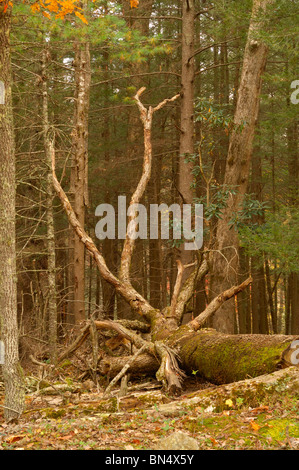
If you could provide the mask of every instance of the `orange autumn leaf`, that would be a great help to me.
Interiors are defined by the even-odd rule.
[[[81,13],[76,11],[75,14],[75,15],[79,18],[86,24],[88,24],[88,22],[86,18]]]
[[[74,436],[74,432],[73,432],[69,434],[64,436],[59,436],[58,439],[64,441],[72,439]]]
[[[130,0],[130,4],[131,8],[137,8],[139,4],[139,0]]]
[[[31,9],[33,13],[41,11],[40,10],[40,4],[36,2],[30,6]]]
[[[21,435],[12,435],[6,438],[6,442],[10,444],[11,444],[20,440],[25,437],[27,437],[23,434],[24,435],[19,434]]]
[[[51,17],[49,13],[45,11],[42,12],[42,13],[44,17],[47,17],[45,18],[51,19]]]
[[[251,426],[254,431],[258,431],[260,429],[260,425],[253,420],[251,420],[250,423]]]
[[[211,440],[212,444],[217,445],[219,444],[218,441],[217,442],[214,438],[210,438],[210,442]]]
[[[253,409],[252,408],[251,413],[257,414],[255,413],[267,411],[269,410],[269,407],[267,406],[260,406],[258,407]]]

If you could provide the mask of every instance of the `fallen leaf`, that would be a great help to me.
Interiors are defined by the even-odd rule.
[[[133,439],[132,441],[133,443],[138,445],[141,444],[141,441],[137,439]]]
[[[265,411],[269,410],[269,407],[267,406],[261,406],[256,408],[255,408],[251,410],[250,409],[251,413],[256,413]]]
[[[7,437],[6,442],[10,444],[18,441],[27,436],[25,435],[14,435]]]
[[[57,438],[60,440],[64,440],[62,441],[67,440],[68,440],[72,438],[73,437],[73,433],[65,436],[61,436]]]
[[[211,442],[216,445],[220,444],[218,442],[218,440],[217,442],[214,438],[210,438]]]
[[[234,406],[233,405],[233,403],[231,399],[227,399],[225,402],[225,404],[229,406],[230,407]]]
[[[251,426],[254,431],[258,431],[260,429],[260,425],[259,424],[252,420],[251,419],[250,424]]]

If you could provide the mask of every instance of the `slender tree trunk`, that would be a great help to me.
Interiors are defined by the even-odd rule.
[[[234,215],[241,207],[247,187],[254,134],[259,108],[259,103],[262,81],[261,77],[265,67],[267,55],[267,46],[254,36],[262,27],[262,21],[259,22],[260,14],[264,12],[270,0],[254,0],[253,10],[243,62],[243,67],[234,119],[235,128],[231,135],[225,172],[224,184],[237,190],[236,194],[229,197],[227,206],[217,224],[215,254],[212,269],[212,291],[214,295],[225,290],[229,286],[236,283],[238,267],[238,235],[236,230],[228,224]],[[234,333],[234,300],[232,299],[225,304],[214,316],[213,325],[217,330],[227,333]]]
[[[184,0],[181,2],[182,8],[182,38],[181,53],[182,57],[181,72],[181,95],[180,140],[178,186],[180,197],[180,202],[184,204],[192,204],[194,196],[194,190],[192,189],[193,179],[192,171],[193,167],[193,162],[186,162],[187,157],[194,154],[194,81],[195,75],[194,56],[194,46],[195,30],[194,26],[195,16],[195,9],[194,0]],[[189,265],[193,260],[193,252],[184,249],[183,243],[180,248],[180,259],[183,265]],[[190,268],[184,271],[182,282],[184,282],[190,273]]]
[[[287,130],[288,148],[288,153],[289,159],[288,163],[289,175],[289,201],[292,207],[298,207],[299,183],[298,145],[298,119],[294,118],[294,121],[289,125]],[[290,334],[299,334],[299,272],[292,272],[289,277],[290,315],[291,313],[290,322]]]
[[[150,302],[155,308],[161,308],[161,294],[162,274],[161,251],[161,241],[160,237],[157,239],[149,239],[149,262],[150,298],[149,296]],[[161,163],[161,159],[153,159],[152,177],[148,189],[148,199],[150,204],[160,204],[160,191]]]
[[[0,104],[0,164],[1,168],[0,175],[0,338],[4,343],[5,352],[4,363],[2,367],[4,380],[5,392],[4,414],[6,421],[16,418],[22,413],[24,406],[24,386],[22,369],[19,363],[18,344],[17,301],[16,266],[15,221],[15,168],[14,137],[11,90],[11,77],[10,44],[9,40],[11,16],[10,7],[4,12],[4,2],[0,6],[0,80],[4,85],[5,95],[4,104]]]
[[[265,269],[266,283],[267,287],[268,301],[270,312],[272,324],[273,333],[276,334],[278,333],[278,324],[277,313],[274,307],[273,298],[273,291],[271,283],[271,277],[269,264],[269,260],[265,256]]]
[[[289,277],[289,292],[290,300],[289,298],[290,306],[290,334],[299,334],[299,274],[295,272],[292,272]]]
[[[182,0],[182,54],[181,77],[181,122],[180,127],[181,131],[180,142],[179,188],[180,192],[186,203],[192,203],[194,195],[194,193],[191,187],[193,180],[192,170],[193,164],[185,162],[186,156],[194,154],[194,79],[195,75],[194,58],[194,34],[195,36],[194,23],[195,9],[193,0]]]
[[[76,89],[75,114],[75,120],[73,132],[73,157],[71,181],[71,190],[73,194],[73,204],[76,215],[83,228],[85,224],[85,208],[88,204],[88,123],[89,103],[90,81],[90,63],[89,42],[81,43],[75,42],[75,82]],[[85,248],[79,240],[71,235],[72,272],[73,296],[73,301],[71,307],[75,324],[85,320]]]
[[[111,175],[110,173],[111,151],[110,149],[111,135],[113,135],[113,123],[110,118],[104,125],[102,135],[102,139],[105,150],[104,153],[105,167],[107,171],[103,174],[103,183],[105,187],[105,202],[112,204],[115,202],[115,196],[113,197],[113,191],[111,191],[110,182]],[[109,284],[102,280],[103,309],[106,315],[110,318],[114,318],[115,300],[115,290]],[[110,103],[109,99],[111,91],[109,81],[109,72],[110,74],[109,66],[111,62],[110,54],[110,50],[103,50],[103,80],[107,80],[103,87],[102,95],[104,99],[104,106],[108,108]],[[113,272],[115,272],[115,245],[113,240],[106,238],[102,243],[103,254],[109,268]],[[105,6],[105,15],[109,14],[108,6],[106,1]]]
[[[47,235],[47,254],[48,266],[47,270],[48,282],[48,320],[49,324],[48,333],[50,357],[52,363],[55,364],[57,357],[57,310],[56,269],[55,238],[54,217],[53,208],[54,190],[52,181],[51,160],[51,145],[53,145],[50,134],[48,103],[48,89],[47,74],[48,50],[45,45],[42,55],[42,85],[43,101],[42,105],[43,115],[43,127],[44,141],[45,161],[47,169],[46,182],[46,213]]]
[[[239,334],[249,334],[252,332],[251,330],[250,299],[251,299],[250,290],[243,290],[239,295],[237,301],[238,308],[238,312]],[[244,280],[248,277],[249,271],[249,260],[248,256],[244,253],[244,248],[239,248],[240,270],[242,276]]]
[[[268,334],[269,332],[267,317],[266,287],[264,265],[263,259],[259,259],[256,257],[252,257],[251,260],[252,275],[253,279],[252,288],[252,318],[253,328],[252,333]],[[262,202],[263,198],[262,193],[263,184],[262,183],[261,149],[260,142],[258,142],[253,153],[252,161],[251,192],[256,200]],[[261,225],[264,223],[264,215],[256,215],[252,217],[252,222]],[[259,139],[259,128],[257,132]]]

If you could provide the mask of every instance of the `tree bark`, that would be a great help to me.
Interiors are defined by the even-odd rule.
[[[264,261],[255,257],[251,257],[251,269],[253,280],[251,296],[252,298],[252,333],[269,334],[269,329],[267,316],[266,285],[265,276]],[[259,141],[253,153],[252,161],[251,192],[254,198],[260,202],[263,202],[262,187],[263,189],[262,176],[261,148]],[[261,225],[265,222],[264,214],[260,215],[254,215],[251,222]],[[259,134],[259,129],[257,133]]]
[[[194,154],[194,80],[195,76],[194,49],[194,45],[195,29],[194,25],[195,15],[195,9],[194,0],[182,0],[182,22],[181,67],[181,81],[180,136],[179,162],[178,175],[178,186],[181,204],[192,204],[195,195],[192,187],[193,181],[193,176],[192,172],[193,166],[193,162],[187,162],[186,159]],[[183,265],[188,265],[193,262],[194,255],[193,251],[185,250],[181,243],[179,257]],[[183,278],[183,283],[191,272],[190,268],[184,271]]]
[[[231,194],[227,206],[223,211],[222,218],[217,222],[215,254],[213,258],[211,289],[214,295],[224,290],[236,282],[238,267],[238,235],[236,229],[229,224],[234,214],[241,209],[243,200],[247,187],[254,134],[259,108],[259,103],[262,81],[262,74],[265,67],[267,55],[267,47],[264,43],[257,39],[256,34],[261,30],[263,22],[259,20],[260,14],[264,14],[270,0],[254,0],[252,15],[244,56],[242,73],[238,93],[238,99],[234,119],[234,128],[230,140],[225,172],[224,184],[233,189],[237,190],[235,195]],[[233,300],[226,303],[214,318],[213,327],[218,330],[227,333],[234,333],[234,305]]]
[[[49,348],[51,363],[55,365],[57,358],[57,305],[56,301],[57,297],[56,282],[56,266],[55,243],[55,238],[54,217],[53,208],[54,190],[52,182],[51,161],[51,155],[52,151],[51,147],[53,144],[51,140],[50,131],[48,105],[48,91],[47,72],[48,52],[47,47],[45,44],[42,54],[42,89],[43,99],[42,106],[45,162],[47,168],[46,181],[46,213],[47,235],[47,256],[48,264],[47,268],[48,284],[48,328]]]
[[[296,207],[298,206],[299,184],[299,175],[298,152],[298,120],[294,116],[294,121],[288,126],[287,131],[288,151],[289,159],[288,163],[289,177],[289,201],[292,206]],[[292,272],[289,277],[290,315],[290,330],[291,334],[299,334],[299,272]]]
[[[4,380],[5,392],[4,415],[6,420],[18,418],[24,409],[24,382],[22,370],[19,363],[18,344],[16,264],[15,223],[15,158],[11,84],[10,38],[11,8],[4,9],[5,4],[3,2],[0,6],[0,80],[4,85],[5,95],[4,104],[0,104],[0,163],[1,167],[0,176],[0,338],[4,343],[5,350],[4,363],[2,367]]]
[[[85,208],[88,204],[88,123],[89,103],[90,81],[90,60],[89,45],[88,41],[82,44],[77,41],[74,46],[75,48],[75,83],[76,88],[75,99],[75,110],[73,136],[73,159],[71,173],[71,189],[74,211],[82,227],[85,225]],[[70,237],[71,272],[70,270],[71,287],[73,291],[72,300],[68,309],[72,313],[74,322],[78,325],[80,322],[85,320],[85,249],[84,245],[80,243],[77,237],[73,237],[73,232]]]

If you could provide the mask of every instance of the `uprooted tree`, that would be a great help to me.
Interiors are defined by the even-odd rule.
[[[158,380],[162,382],[165,388],[174,393],[180,393],[184,376],[194,370],[214,384],[222,384],[273,372],[283,364],[291,365],[288,352],[294,337],[281,335],[268,336],[264,335],[226,335],[211,329],[203,328],[207,320],[227,301],[249,286],[253,279],[249,278],[239,285],[231,287],[213,299],[203,312],[187,324],[181,325],[185,307],[193,294],[196,283],[206,275],[209,269],[209,252],[204,250],[197,253],[197,258],[193,265],[193,271],[182,284],[183,272],[186,267],[178,260],[177,277],[170,305],[161,311],[155,308],[133,287],[130,277],[130,266],[135,244],[135,239],[130,232],[138,215],[132,204],[139,204],[151,176],[152,156],[151,136],[153,115],[167,104],[176,100],[180,95],[164,100],[155,107],[146,108],[142,103],[140,98],[145,89],[141,88],[135,96],[144,130],[144,154],[142,174],[130,201],[129,222],[122,252],[118,276],[114,275],[107,266],[105,260],[93,241],[80,224],[70,203],[56,176],[55,167],[55,151],[53,142],[51,146],[53,181],[54,187],[68,217],[69,222],[78,237],[95,261],[101,275],[130,306],[132,310],[140,315],[143,321],[139,322],[102,320],[89,320],[79,333],[77,339],[59,358],[60,361],[77,349],[94,330],[112,329],[120,336],[129,340],[134,347],[131,357],[104,357],[98,365],[98,370],[118,380],[129,369],[131,374],[138,373],[155,373]],[[146,340],[142,333],[146,333]]]

